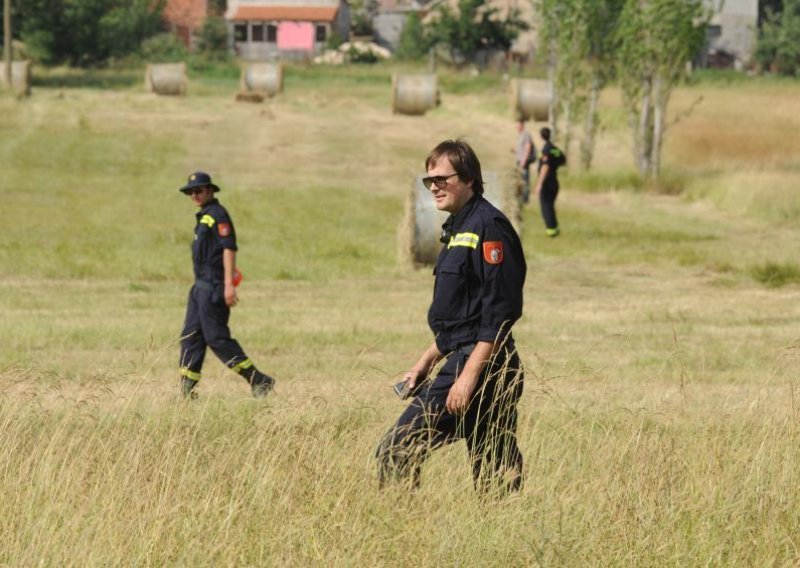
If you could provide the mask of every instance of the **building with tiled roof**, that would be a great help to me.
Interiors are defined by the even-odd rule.
[[[231,47],[242,59],[254,61],[276,59],[308,60],[322,51],[334,33],[344,41],[349,38],[350,10],[346,0],[229,0],[225,17],[230,27]]]

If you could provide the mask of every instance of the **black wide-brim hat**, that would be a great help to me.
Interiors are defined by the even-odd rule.
[[[186,186],[181,187],[179,191],[186,193],[195,188],[209,186],[216,192],[220,191],[220,188],[212,182],[211,178],[206,172],[195,172],[189,176]]]

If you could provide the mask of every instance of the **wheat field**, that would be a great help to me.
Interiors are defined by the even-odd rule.
[[[662,185],[652,187],[636,181],[623,111],[614,88],[603,94],[603,127],[593,172],[567,171],[558,204],[563,236],[547,240],[535,204],[523,211],[523,241],[529,265],[524,316],[514,331],[527,374],[519,430],[526,480],[521,493],[497,501],[474,494],[463,443],[438,451],[425,466],[420,490],[378,490],[373,454],[379,438],[403,408],[390,389],[431,339],[424,320],[433,285],[430,269],[413,269],[398,261],[397,235],[407,192],[428,151],[442,139],[463,136],[473,144],[485,169],[508,169],[515,137],[504,77],[442,73],[443,106],[419,118],[390,114],[390,66],[334,70],[288,69],[284,94],[261,105],[234,103],[235,78],[194,78],[186,99],[158,98],[132,82],[101,89],[91,81],[47,79],[24,101],[0,97],[0,193],[4,235],[0,248],[0,562],[9,566],[114,565],[331,566],[464,565],[792,566],[800,562],[800,396],[797,371],[800,360],[800,200],[800,85],[789,80],[696,78],[673,95]],[[258,366],[278,378],[277,391],[263,402],[250,399],[248,386],[209,355],[195,404],[178,401],[177,345],[191,274],[192,205],[178,191],[188,172],[207,170],[224,189],[219,196],[236,223],[244,281],[230,327]]]

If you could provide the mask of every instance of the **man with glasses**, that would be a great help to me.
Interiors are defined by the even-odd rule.
[[[413,396],[413,400],[381,441],[377,451],[381,487],[391,480],[405,481],[414,487],[418,484],[421,466],[431,450],[462,438],[466,440],[476,489],[518,490],[522,481],[522,457],[516,441],[517,404],[522,392],[523,373],[510,328],[521,317],[526,264],[520,240],[507,217],[484,198],[480,163],[472,148],[465,142],[448,140],[438,145],[425,160],[427,175],[422,181],[431,192],[437,208],[450,213],[442,232],[443,247],[436,262],[433,300],[428,313],[428,322],[435,338],[395,390],[404,398]],[[443,358],[444,362],[434,374],[434,369]]]
[[[259,371],[245,354],[238,342],[231,337],[228,325],[230,309],[238,303],[235,278],[238,274],[235,267],[235,256],[237,249],[235,230],[227,211],[214,196],[220,189],[205,172],[197,172],[190,175],[187,184],[180,189],[200,210],[196,215],[197,221],[192,249],[195,282],[189,294],[186,316],[181,338],[180,371],[182,379],[181,394],[189,400],[197,396],[194,390],[201,377],[201,373],[207,345],[223,363],[247,380],[256,399],[264,397],[274,388],[274,379]]]

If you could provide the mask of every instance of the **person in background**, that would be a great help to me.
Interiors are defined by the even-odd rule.
[[[545,127],[540,130],[540,135],[544,142],[539,160],[537,185],[536,183],[535,194],[539,197],[541,212],[546,228],[546,233],[549,237],[553,238],[559,235],[560,231],[555,209],[555,202],[559,192],[559,184],[557,172],[560,167],[566,164],[566,155],[551,142],[551,130]]]
[[[515,151],[516,159],[516,164],[520,172],[522,180],[522,204],[528,204],[530,195],[530,167],[536,160],[536,149],[531,136],[526,127],[526,121],[520,118],[517,122],[517,127],[518,137]]]

